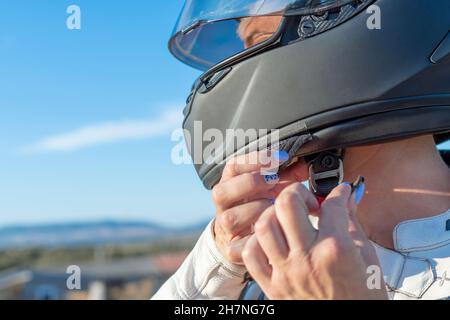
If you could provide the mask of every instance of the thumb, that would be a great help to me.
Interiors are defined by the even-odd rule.
[[[350,239],[349,230],[349,211],[348,206],[352,191],[351,185],[347,183],[344,183],[335,188],[329,195],[322,204],[319,222],[319,236],[326,237],[344,237]]]

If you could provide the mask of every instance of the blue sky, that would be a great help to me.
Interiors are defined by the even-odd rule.
[[[174,143],[170,141],[170,130],[177,127],[187,93],[199,73],[176,61],[167,51],[167,42],[182,4],[183,0],[136,0],[132,1],[80,0],[65,1],[61,0],[2,0],[0,4],[0,225],[115,219],[130,219],[149,220],[174,225],[196,222],[212,216],[214,212],[209,193],[203,188],[192,167],[188,165],[176,166],[171,163],[170,153]],[[67,6],[75,4],[81,8],[81,30],[68,30],[66,26]]]

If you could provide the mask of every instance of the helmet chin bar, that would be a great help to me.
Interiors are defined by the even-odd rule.
[[[338,150],[325,151],[304,159],[309,163],[309,180],[310,188],[313,193],[319,200],[327,197],[333,189],[343,182],[344,178],[344,167],[343,163],[344,149],[336,149]]]

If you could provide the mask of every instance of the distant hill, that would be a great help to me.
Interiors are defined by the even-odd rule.
[[[122,244],[161,240],[173,237],[185,237],[194,236],[200,234],[207,224],[207,222],[197,224],[182,228],[171,228],[153,223],[138,222],[101,221],[90,223],[73,223],[32,226],[17,226],[0,228],[0,249],[6,249],[30,247],[46,247],[77,246],[107,244]]]

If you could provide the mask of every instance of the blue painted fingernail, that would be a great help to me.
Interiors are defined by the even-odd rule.
[[[265,174],[264,179],[267,184],[273,185],[278,183],[280,179],[278,174],[272,174],[270,175],[266,175]]]
[[[348,182],[344,182],[342,183],[341,184],[341,185],[350,186],[351,188],[352,184]]]
[[[363,183],[361,183],[357,189],[355,191],[355,202],[358,206],[360,204],[364,196],[365,192],[365,184]]]
[[[282,151],[276,150],[277,151],[273,151],[270,158],[270,162],[267,168],[263,168],[261,172],[263,174],[261,175],[267,176],[267,178],[265,177],[267,183],[268,182],[274,180],[274,179],[278,181],[275,182],[278,183],[279,178],[277,174],[279,171],[280,166],[289,160],[289,155],[286,151]]]
[[[287,162],[289,159],[289,154],[285,151],[281,150],[278,150],[273,153],[272,157],[280,164]]]

